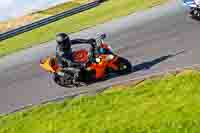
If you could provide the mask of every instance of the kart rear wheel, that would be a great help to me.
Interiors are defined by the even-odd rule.
[[[61,75],[57,73],[56,72],[53,76],[53,79],[55,83],[62,87],[70,87],[74,86],[72,83],[71,75],[64,73],[61,72]]]
[[[80,87],[88,85],[83,82],[79,82],[73,83],[71,78],[69,74],[67,78],[66,76],[68,75],[65,75],[65,77],[61,76],[57,74],[54,74],[53,79],[55,83],[62,87],[72,88],[73,87]]]
[[[132,71],[132,66],[130,62],[128,60],[121,57],[118,58],[118,62],[119,70],[116,72],[119,74],[125,74],[133,72]]]
[[[64,87],[66,85],[65,80],[62,76],[57,75],[59,74],[54,74],[53,77],[54,82],[60,86]]]

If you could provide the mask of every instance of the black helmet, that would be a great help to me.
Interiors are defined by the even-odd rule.
[[[61,44],[66,45],[70,47],[71,47],[71,42],[69,36],[65,33],[58,33],[56,36],[56,40],[58,44]]]

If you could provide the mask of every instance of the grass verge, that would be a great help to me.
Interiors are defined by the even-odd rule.
[[[39,11],[33,14],[37,14],[37,13],[45,15],[45,14],[48,15],[55,15],[62,12],[68,10],[66,9],[71,9],[75,7],[77,7],[81,5],[80,3],[73,1],[68,2],[63,4],[60,4],[56,6],[45,10]]]
[[[109,0],[109,1],[95,8],[67,18],[61,20],[42,27],[25,33],[1,42],[0,43],[0,56],[3,56],[19,50],[22,49],[34,46],[47,41],[52,40],[54,39],[55,33],[62,32],[72,33],[75,32],[82,30],[82,29],[90,27],[100,23],[103,23],[112,19],[117,18],[121,16],[125,16],[136,11],[140,10],[144,10],[160,4],[165,2],[168,0],[117,0],[119,1],[113,0]]]
[[[89,1],[83,0],[75,0],[60,4],[59,4],[53,7],[43,10],[31,13],[27,15],[12,19],[8,20],[4,22],[0,22],[0,32],[5,32],[12,29],[29,24],[33,22],[41,19],[46,18],[51,16],[62,12],[79,6],[82,4],[85,4]]]
[[[199,132],[200,128],[200,102],[199,104],[200,96],[200,72],[194,71],[189,71],[174,75],[167,75],[158,79],[150,79],[143,82],[136,86],[131,85],[116,87],[101,94],[96,96],[92,96],[76,98],[72,100],[67,100],[60,102],[37,106],[24,111],[0,117],[0,133],[33,133],[37,132],[46,133],[62,133],[66,132],[85,133],[131,133],[129,132],[140,133],[154,132],[165,133],[172,133]]]

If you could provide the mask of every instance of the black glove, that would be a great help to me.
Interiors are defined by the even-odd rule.
[[[88,42],[90,45],[91,43],[92,48],[96,48],[97,46],[96,40],[92,38],[93,39],[89,39]]]

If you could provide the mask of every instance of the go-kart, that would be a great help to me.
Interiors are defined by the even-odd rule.
[[[194,1],[196,0],[183,0],[183,3],[188,10],[190,15],[192,16],[190,17],[192,17],[199,20],[200,18],[200,6]]]
[[[98,54],[95,54],[95,58],[91,61],[90,56],[90,51],[89,51],[85,49],[81,49],[73,52],[73,60],[81,64],[85,64],[82,66],[84,66],[79,72],[78,82],[75,84],[71,81],[73,81],[73,75],[71,72],[70,68],[63,70],[59,67],[57,60],[55,56],[45,58],[40,61],[40,66],[45,70],[53,74],[53,79],[58,85],[66,87],[70,87],[87,85],[91,83],[96,81],[105,79],[107,77],[111,74],[117,74],[121,75],[129,73],[132,71],[132,66],[130,62],[126,59],[114,54],[110,46],[105,43],[104,44],[105,35],[101,35],[100,37],[96,39],[98,46],[99,51]]]

